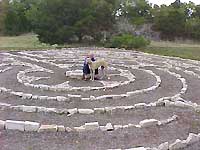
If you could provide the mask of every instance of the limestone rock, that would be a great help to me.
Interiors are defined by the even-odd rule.
[[[85,123],[84,128],[87,130],[98,130],[99,129],[99,125],[98,122],[94,122],[90,123]]]
[[[35,122],[25,121],[25,131],[38,131],[39,127],[40,127],[40,123]]]
[[[0,130],[1,130],[5,129],[5,121],[0,120]]]
[[[82,132],[86,131],[84,127],[82,126],[78,127],[74,127],[74,130],[78,132]]]
[[[62,96],[57,96],[56,99],[57,97],[57,101],[63,102],[61,101],[67,101],[68,99],[66,97]]]
[[[57,132],[57,125],[41,125],[38,131],[39,132]]]
[[[180,139],[177,139],[175,142],[170,145],[169,146],[169,150],[175,150],[183,148],[187,146],[187,144],[182,142]]]
[[[107,123],[105,127],[107,131],[113,131],[114,129],[111,123]]]
[[[71,115],[76,114],[78,111],[78,109],[76,108],[72,109],[68,109],[68,113]]]
[[[58,132],[65,132],[65,128],[66,129],[63,125],[58,125],[57,128]]]
[[[199,141],[199,139],[198,135],[191,133],[190,133],[188,137],[185,141],[187,144],[192,144]]]
[[[139,125],[142,127],[148,127],[158,125],[159,121],[155,119],[145,119],[147,120],[140,121]]]
[[[136,109],[137,108],[143,108],[147,107],[147,104],[143,103],[139,103],[134,105]]]
[[[105,112],[105,108],[94,108],[94,112],[97,113],[101,114]]]
[[[22,109],[23,112],[36,112],[37,111],[37,107],[35,106],[23,106]]]
[[[90,109],[78,109],[78,113],[81,114],[93,114],[94,112],[94,110]]]
[[[24,121],[20,121],[6,120],[5,127],[7,130],[15,130],[24,131],[25,129],[25,122]]]
[[[72,132],[74,130],[69,127],[66,127],[65,130],[67,132]]]
[[[168,150],[169,148],[169,143],[167,142],[160,144],[158,148],[158,150]]]

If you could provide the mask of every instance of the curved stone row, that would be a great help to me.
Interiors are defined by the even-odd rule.
[[[171,60],[171,57],[163,57],[120,50],[112,53],[113,49],[103,49],[106,51],[96,52],[94,53],[100,56],[100,57],[106,55],[112,64],[109,68],[110,71],[114,70],[120,72],[115,74],[111,74],[112,77],[119,76],[124,77],[129,80],[123,81],[95,81],[102,84],[102,86],[96,87],[89,86],[87,87],[74,87],[69,85],[69,81],[64,82],[60,84],[54,85],[35,84],[34,82],[44,79],[52,79],[48,75],[44,77],[28,76],[29,73],[33,74],[38,72],[42,72],[52,74],[57,72],[48,68],[56,67],[64,69],[68,68],[65,76],[70,79],[76,76],[78,73],[72,74],[77,71],[73,69],[81,66],[81,60],[86,52],[85,52],[79,48],[73,49],[65,49],[68,51],[58,50],[52,50],[45,52],[41,51],[35,52],[17,52],[17,54],[5,53],[3,54],[9,57],[3,58],[3,62],[0,67],[4,68],[0,72],[1,73],[11,70],[16,66],[23,67],[23,72],[21,69],[17,74],[17,81],[27,87],[38,89],[41,89],[47,92],[52,90],[58,96],[49,96],[45,94],[42,96],[29,93],[16,91],[16,89],[10,89],[3,86],[0,88],[0,92],[5,94],[17,96],[27,100],[54,100],[54,101],[70,103],[71,100],[78,102],[91,101],[91,102],[100,100],[106,100],[111,101],[117,99],[130,98],[138,94],[142,95],[149,92],[149,96],[161,86],[165,86],[162,82],[160,76],[147,67],[152,67],[158,71],[162,71],[174,77],[182,83],[182,88],[174,95],[160,98],[148,104],[146,103],[138,103],[133,105],[125,106],[120,105],[111,107],[110,106],[97,108],[83,109],[79,106],[76,108],[72,107],[71,109],[59,108],[48,108],[44,106],[13,105],[6,103],[0,103],[0,109],[3,111],[8,109],[12,111],[17,111],[27,113],[53,113],[61,115],[65,115],[68,117],[74,115],[86,115],[88,116],[98,114],[115,114],[119,109],[122,114],[126,112],[148,108],[148,110],[154,109],[156,107],[176,107],[184,109],[189,109],[196,112],[200,112],[200,105],[199,105],[181,97],[182,95],[186,93],[188,89],[187,80],[187,76],[183,78],[180,74],[176,73],[170,69],[178,70],[195,77],[200,78],[200,75],[188,69],[193,68],[196,70],[200,69],[200,63],[195,61],[185,60],[177,58]],[[56,132],[65,131],[69,132],[73,131],[78,132],[90,131],[94,130],[109,131],[119,130],[129,128],[135,128],[139,129],[149,127],[154,127],[168,124],[178,119],[178,116],[173,116],[164,120],[148,119],[140,121],[138,124],[128,124],[128,120],[125,124],[116,124],[108,123],[104,126],[100,126],[98,122],[94,122],[86,123],[81,126],[69,128],[62,125],[42,125],[37,122],[8,120],[4,121],[0,120],[0,129],[12,130],[45,132]],[[109,95],[104,95],[102,89],[110,89],[128,85],[138,79],[132,71],[132,70],[136,69],[155,78],[155,82],[152,86],[134,91],[125,90],[124,94],[113,93],[109,93]],[[188,138],[182,141],[178,139],[173,143],[164,142],[157,147],[151,148],[131,148],[133,149],[172,150],[185,147],[195,142],[199,141],[200,135],[190,133]],[[66,93],[65,96],[59,96],[60,93],[55,92],[73,92],[71,91],[79,93],[77,95]],[[93,96],[92,90],[102,90],[99,96]],[[88,97],[82,96],[81,92],[91,92]],[[80,56],[73,55],[75,51],[79,52]],[[51,67],[44,68],[42,63]],[[102,50],[98,48],[93,48],[96,50]],[[34,63],[28,63],[25,61],[30,61]],[[67,63],[64,64],[60,63],[63,61]],[[70,57],[69,61],[66,57]],[[72,63],[77,61],[77,64]],[[81,71],[79,69],[79,76]],[[116,58],[120,59],[119,62]],[[88,48],[89,51],[92,48]],[[163,65],[158,65],[162,63]],[[98,102],[103,103],[103,101]]]
[[[154,126],[161,126],[172,122],[177,120],[178,118],[179,117],[175,115],[165,120],[161,120],[161,121],[154,119],[146,119],[139,122],[139,124],[135,125],[134,124],[122,125],[113,125],[110,123],[108,123],[104,126],[100,126],[98,122],[94,122],[86,123],[83,125],[78,127],[74,127],[70,130],[73,130],[79,132],[92,131],[96,130],[107,131],[112,131],[120,129],[131,128],[139,128],[137,129],[144,128]],[[62,125],[41,125],[40,123],[36,122],[27,121],[23,121],[5,120],[7,121],[0,120],[0,130],[4,129],[6,130],[10,130],[29,131],[35,131],[39,132],[46,131],[59,131],[59,127],[62,126],[63,128],[62,132],[63,131],[67,131],[64,129],[70,129],[70,127],[65,127]],[[46,127],[48,128],[45,128]]]
[[[196,143],[200,141],[200,134],[198,134],[190,133],[186,140],[183,140],[177,139],[174,143],[170,144],[169,142],[165,142],[161,144],[157,147],[152,148],[148,147],[144,148],[146,147],[139,147],[135,148],[125,149],[124,150],[177,150],[181,149],[186,148],[186,147]],[[123,149],[107,149],[110,150],[121,150]]]

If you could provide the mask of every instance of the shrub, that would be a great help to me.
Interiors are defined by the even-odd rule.
[[[112,38],[109,44],[109,47],[116,48],[126,48],[124,49],[138,48],[145,47],[150,44],[150,41],[146,39],[142,36],[134,36],[130,34],[122,34],[124,35],[115,36]]]

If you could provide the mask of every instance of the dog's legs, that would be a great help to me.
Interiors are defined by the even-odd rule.
[[[91,74],[91,80],[94,81],[94,77],[95,73],[92,69],[90,70]]]

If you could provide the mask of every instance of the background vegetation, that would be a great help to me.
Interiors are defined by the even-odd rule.
[[[50,0],[0,0],[0,34],[9,39],[7,36],[17,36],[31,32],[34,38],[38,37],[36,44],[31,44],[34,45],[48,47],[45,43],[52,45],[57,44],[61,45],[82,44],[99,45],[115,47],[122,47],[130,49],[135,48],[140,48],[150,44],[149,40],[154,39],[155,37],[154,33],[158,33],[159,37],[156,40],[163,40],[174,41],[178,39],[181,40],[190,40],[198,42],[200,39],[200,5],[196,5],[191,2],[187,3],[183,3],[179,0],[175,0],[175,2],[168,6],[164,5],[159,6],[150,4],[147,0]],[[6,48],[10,45],[17,46],[17,43],[13,44],[9,44]],[[145,30],[149,26],[149,31]],[[2,37],[0,42],[2,43]]]

